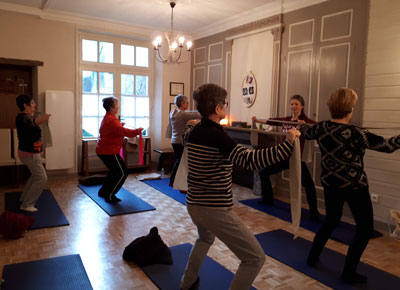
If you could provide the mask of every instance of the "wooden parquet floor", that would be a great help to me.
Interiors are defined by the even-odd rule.
[[[110,217],[77,187],[77,177],[50,178],[47,185],[51,190],[70,223],[69,226],[33,230],[27,231],[25,237],[15,240],[0,239],[0,264],[2,269],[3,265],[71,254],[80,254],[91,283],[95,290],[124,289],[158,289],[135,264],[125,262],[122,258],[123,250],[132,240],[148,233],[151,227],[157,226],[163,240],[170,246],[185,243],[194,243],[197,233],[188,215],[184,206],[147,185],[136,180],[135,174],[130,174],[124,187],[158,209],[153,211]],[[281,290],[298,289],[329,289],[328,287],[309,277],[267,256],[266,261],[254,284],[257,289],[277,289]],[[362,261],[395,275],[400,276],[400,243],[386,237],[371,240],[363,256]],[[255,234],[281,228],[289,231],[288,223],[235,202],[235,210]],[[238,267],[239,261],[224,244],[217,240],[209,251],[210,256],[232,272]],[[254,198],[252,190],[234,185],[234,200]],[[334,241],[329,241],[327,247],[345,254],[348,246]],[[8,191],[16,191],[22,188],[9,188],[1,187],[0,192],[0,211],[4,212],[4,193]],[[313,240],[314,234],[301,228],[300,236],[309,240]]]

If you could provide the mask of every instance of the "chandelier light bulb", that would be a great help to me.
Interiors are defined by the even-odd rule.
[[[184,41],[185,40],[183,36],[180,36],[178,40],[179,42],[179,47],[183,47]]]
[[[160,36],[158,36],[155,41],[157,42],[157,46],[160,47],[162,42],[162,37]]]
[[[156,38],[153,42],[154,49],[158,49],[159,47],[159,43]]]
[[[187,41],[186,46],[187,44],[187,51],[190,51],[192,44],[192,42],[191,41]]]
[[[160,49],[159,49],[162,45],[162,37],[158,36],[153,42],[154,50],[155,50],[156,60],[163,63],[174,64],[178,64],[186,62],[190,59],[190,49],[192,45],[191,41],[186,42],[187,49],[188,53],[185,53],[187,58],[181,58],[182,54],[182,49],[185,45],[185,37],[181,36],[174,34],[174,17],[173,19],[174,13],[174,8],[176,5],[176,1],[170,1],[171,12],[170,25],[170,31],[165,37],[168,42],[168,49],[169,47],[168,53],[164,58]]]

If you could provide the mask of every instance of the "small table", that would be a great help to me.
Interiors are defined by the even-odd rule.
[[[169,173],[171,171],[176,159],[175,154],[172,148],[166,148],[162,149],[155,149],[152,151],[159,153],[160,155],[158,165],[157,171],[161,171],[163,167],[165,171],[165,173]]]

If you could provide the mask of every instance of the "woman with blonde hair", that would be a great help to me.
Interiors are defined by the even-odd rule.
[[[327,103],[331,114],[331,120],[320,122],[311,127],[303,124],[301,131],[305,138],[310,140],[314,139],[318,142],[321,153],[321,182],[324,188],[326,215],[326,219],[314,239],[307,261],[308,265],[315,266],[327,241],[340,221],[342,214],[344,203],[348,204],[356,224],[356,233],[349,247],[342,274],[342,281],[349,283],[362,283],[367,281],[367,277],[356,272],[361,256],[366,247],[373,232],[373,210],[369,192],[367,176],[364,170],[364,163],[363,159],[366,149],[384,152],[393,152],[400,148],[400,135],[385,139],[385,138],[371,133],[365,129],[348,124],[352,116],[354,107],[357,103],[358,97],[354,90],[347,88],[338,88],[330,97]]]

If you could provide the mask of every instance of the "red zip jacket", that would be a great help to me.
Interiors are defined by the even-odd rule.
[[[100,129],[100,135],[97,142],[96,150],[96,154],[101,155],[110,155],[119,154],[120,150],[122,146],[124,137],[133,137],[140,134],[141,130],[137,129],[128,129],[123,127],[117,117],[111,113],[107,112],[102,121]]]

